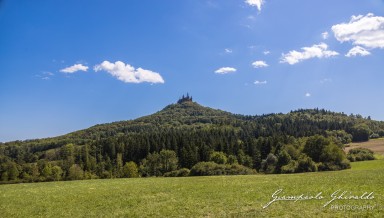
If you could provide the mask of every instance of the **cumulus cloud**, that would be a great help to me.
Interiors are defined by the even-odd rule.
[[[332,26],[332,30],[336,39],[341,42],[346,42],[350,41],[355,45],[360,45],[369,48],[384,48],[384,17],[376,16],[369,12],[366,16],[362,16],[364,15],[352,16],[348,23],[343,23]]]
[[[220,74],[226,74],[238,71],[234,68],[230,67],[222,67],[215,71],[215,73]]]
[[[266,79],[265,81],[261,81],[257,80],[253,83],[256,85],[263,85],[267,84],[267,83]]]
[[[324,43],[319,43],[321,44],[316,44],[310,47],[303,47],[301,52],[295,50],[291,51],[287,54],[282,54],[281,60],[280,63],[287,63],[292,65],[302,61],[305,60],[313,58],[328,58],[330,57],[339,55],[339,53],[335,51],[330,50],[326,50],[328,49],[328,45]]]
[[[252,65],[255,69],[256,68],[268,67],[269,65],[264,61],[258,60],[260,61],[256,61],[252,63]]]
[[[349,50],[349,52],[344,56],[348,57],[357,56],[366,56],[372,54],[369,51],[364,48],[359,46],[356,46]]]
[[[126,83],[140,83],[144,82],[155,83],[164,83],[164,81],[160,74],[149,70],[147,70],[140,68],[135,69],[134,67],[121,61],[117,61],[114,63],[108,61],[104,61],[100,64],[93,67],[96,72],[101,71],[105,71],[110,74],[117,79]]]
[[[326,39],[328,39],[329,35],[329,33],[327,32],[323,32],[322,34],[322,38],[325,40]]]
[[[264,0],[245,0],[245,2],[249,5],[253,7],[257,7],[258,10],[261,11],[261,7],[264,3]]]
[[[67,73],[74,73],[78,71],[86,71],[88,70],[88,66],[85,66],[81,64],[75,64],[75,65],[65,68],[61,70],[60,71],[60,72]]]

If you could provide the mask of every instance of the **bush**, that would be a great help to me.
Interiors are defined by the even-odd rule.
[[[270,153],[269,153],[266,159],[262,161],[261,165],[261,169],[260,170],[265,173],[274,173],[275,171],[278,160],[278,159],[274,154]]]
[[[316,172],[318,169],[315,163],[311,158],[304,154],[302,154],[299,159],[298,162],[297,172]]]
[[[281,173],[295,173],[297,170],[298,166],[298,162],[294,160],[291,160],[288,164],[281,167]]]
[[[221,152],[215,152],[217,151],[213,152],[212,152],[210,156],[210,161],[214,162],[218,164],[226,164],[227,162],[227,158],[225,153]]]
[[[80,166],[76,164],[73,164],[69,169],[68,179],[71,180],[80,180],[84,178],[84,172]]]
[[[366,124],[358,124],[354,126],[353,126],[351,130],[351,133],[353,137],[353,141],[355,142],[368,141],[369,139],[370,134],[371,130],[369,128]]]
[[[128,162],[124,165],[123,170],[123,177],[130,178],[134,178],[139,177],[138,167],[136,163],[132,161],[131,161],[129,162]]]
[[[238,164],[238,161],[236,156],[234,155],[229,155],[227,159],[227,163],[230,164]]]
[[[338,163],[331,162],[323,163],[321,162],[317,164],[318,170],[319,171],[334,171],[346,169],[352,168],[351,167],[349,160],[345,159]]]
[[[193,176],[202,176],[223,175],[239,175],[254,174],[256,170],[253,170],[247,167],[237,164],[230,165],[224,164],[218,164],[214,162],[200,162],[195,165],[191,168],[190,175]]]
[[[354,148],[356,149],[351,149],[348,153],[347,157],[349,161],[353,162],[358,161],[373,160],[375,159],[374,154],[374,152],[366,148]]]
[[[176,170],[169,172],[165,173],[164,176],[165,177],[184,177],[189,176],[190,172],[190,170],[186,168],[181,168],[183,169]]]

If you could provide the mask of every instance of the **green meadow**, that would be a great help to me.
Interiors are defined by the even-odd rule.
[[[104,180],[92,180],[0,185],[0,217],[144,217],[288,217],[384,217],[384,159],[378,160],[352,163],[352,169],[343,171],[294,174],[271,175],[223,176],[201,177],[114,179]],[[264,208],[266,204],[272,200],[272,194],[279,189],[283,189],[279,196],[315,196],[321,192],[322,199],[291,201],[277,201]],[[335,200],[325,207],[323,206],[332,199],[331,194],[338,190],[347,192],[346,196],[356,195],[361,196],[365,192],[372,193],[373,199],[363,199]]]

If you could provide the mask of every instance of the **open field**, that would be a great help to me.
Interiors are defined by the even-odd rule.
[[[0,205],[1,217],[85,217],[89,216],[116,217],[218,217],[229,216],[234,217],[243,216],[272,217],[276,216],[293,217],[349,217],[353,216],[364,217],[384,217],[384,160],[374,160],[376,161],[357,162],[352,164],[353,169],[344,171],[281,175],[216,176],[212,177],[155,178],[120,179],[104,180],[85,180],[81,181],[2,185],[0,187]],[[271,196],[277,189],[284,189],[279,196],[306,195],[317,195],[320,191],[323,199],[300,201],[281,201],[273,203],[263,210],[263,206],[272,200]],[[349,195],[361,195],[365,192],[373,192],[374,199],[346,200],[336,200],[325,207],[322,206],[332,199],[331,194],[338,190],[347,191]],[[345,205],[344,209],[334,209],[336,205]],[[368,209],[362,206],[373,207]]]
[[[364,147],[362,148],[367,148],[373,151],[377,154],[382,155],[384,155],[384,138],[380,138],[378,139],[370,139],[370,140],[366,142],[361,142],[351,143],[347,146],[349,147],[345,147],[345,151],[347,154],[349,150],[355,148]]]

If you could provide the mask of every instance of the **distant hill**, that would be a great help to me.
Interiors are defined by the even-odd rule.
[[[341,146],[352,141],[366,141],[371,137],[384,137],[384,122],[376,121],[357,115],[349,115],[329,111],[322,109],[301,109],[285,114],[271,114],[254,116],[233,114],[229,112],[202,106],[188,95],[182,97],[178,101],[153,114],[132,120],[102,124],[61,136],[50,138],[9,142],[0,144],[0,174],[7,174],[5,179],[9,180],[9,168],[17,169],[17,178],[24,179],[22,174],[32,176],[31,167],[40,162],[44,166],[48,163],[53,166],[59,166],[64,172],[61,179],[68,178],[69,167],[74,164],[79,166],[81,170],[99,178],[118,177],[117,169],[120,165],[132,161],[139,165],[149,154],[166,149],[176,152],[179,167],[190,168],[200,161],[209,161],[213,151],[219,151],[228,156],[232,155],[241,164],[260,171],[264,160],[271,154],[278,158],[280,150],[291,144],[299,153],[304,151],[304,145],[306,138],[318,135],[328,139]],[[291,159],[299,159],[292,152]]]

